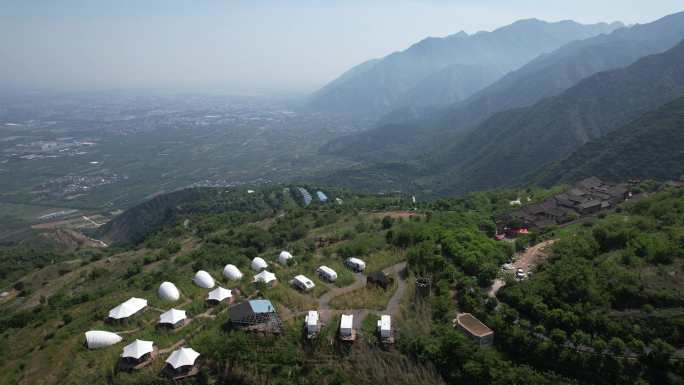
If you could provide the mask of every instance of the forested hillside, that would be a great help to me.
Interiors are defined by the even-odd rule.
[[[530,178],[539,183],[547,185],[572,182],[591,176],[597,176],[606,180],[618,181],[632,179],[646,179],[653,178],[661,180],[676,179],[684,176],[684,98],[680,98],[654,111],[646,113],[638,119],[620,128],[600,139],[585,144],[567,158],[543,168]]]

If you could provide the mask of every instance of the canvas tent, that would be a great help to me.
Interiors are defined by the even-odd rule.
[[[252,270],[257,271],[257,272],[267,268],[269,266],[268,265],[264,259],[259,257],[255,257],[251,262],[251,266]]]
[[[102,348],[116,344],[122,340],[122,337],[114,333],[106,331],[102,331],[95,330],[85,332],[86,344],[89,349],[95,349]]]
[[[162,300],[171,301],[176,301],[180,298],[180,294],[178,289],[173,283],[166,281],[161,284],[158,290],[158,295]]]
[[[303,275],[298,275],[293,278],[292,284],[301,290],[306,291],[313,289],[315,286],[314,282],[310,279]]]
[[[108,317],[111,319],[118,320],[127,318],[135,314],[143,309],[147,306],[147,300],[133,297],[114,308],[109,311]]]
[[[174,327],[182,324],[187,318],[186,311],[174,309],[171,309],[161,314],[159,320],[159,324],[172,326]]]
[[[242,279],[243,275],[243,274],[236,266],[231,264],[227,264],[224,268],[223,273],[223,275],[227,278],[231,280],[238,280]]]
[[[181,348],[171,353],[165,362],[175,370],[188,366],[193,366],[200,355],[198,352],[191,348]]]
[[[377,327],[381,338],[389,338],[391,335],[391,317],[388,315],[382,315],[380,319],[380,320],[377,321]]]
[[[340,327],[340,335],[344,337],[350,336],[352,335],[353,323],[353,314],[344,314],[341,316]]]
[[[323,278],[331,282],[334,282],[337,278],[337,273],[332,269],[324,265],[322,265],[317,269],[317,273]]]
[[[254,282],[259,282],[270,283],[274,281],[276,281],[277,278],[276,278],[275,274],[272,273],[265,270],[260,273],[254,276]]]
[[[287,265],[293,258],[292,254],[287,251],[281,251],[278,257],[278,262],[282,265]]]
[[[207,300],[209,301],[220,302],[226,299],[232,298],[232,291],[219,286],[215,289],[210,292],[209,292]]]
[[[134,342],[124,347],[123,352],[121,356],[123,358],[130,358],[136,360],[140,360],[140,358],[147,354],[152,353],[154,349],[152,341],[147,341],[136,339]]]
[[[198,286],[202,288],[209,289],[214,287],[215,283],[215,282],[213,278],[210,274],[203,270],[198,270],[193,279],[193,282]]]
[[[308,311],[308,312],[305,318],[305,325],[307,333],[310,335],[318,332],[318,327],[319,315],[317,311],[311,310],[313,311]]]

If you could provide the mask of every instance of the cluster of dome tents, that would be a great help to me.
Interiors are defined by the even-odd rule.
[[[122,362],[126,362],[133,366],[141,365],[152,360],[156,354],[156,350],[152,341],[136,340],[123,348]],[[199,270],[195,274],[192,280],[194,284],[203,289],[213,289],[208,294],[206,299],[208,303],[217,304],[227,300],[232,301],[232,290],[217,286],[215,280],[207,271]],[[195,363],[200,354],[193,349],[183,347],[173,352],[165,362],[174,375],[190,372],[195,369]],[[140,298],[132,297],[109,311],[108,320],[113,321],[124,320],[133,316],[144,310],[148,305],[148,300]],[[122,341],[122,337],[113,332],[98,330],[92,330],[85,333],[86,345],[89,349],[96,349],[115,345]],[[263,258],[255,257],[251,262],[250,267],[255,273],[252,282],[270,284],[278,279],[276,275],[267,270],[269,265]],[[190,321],[185,311],[173,308],[162,313],[159,318],[158,325],[174,328],[182,327]],[[161,283],[158,289],[159,298],[168,302],[174,302],[180,299],[180,291],[174,283],[166,281]],[[245,276],[234,264],[227,264],[223,270],[223,276],[232,281],[239,281]],[[300,274],[293,279],[292,284],[299,289],[306,291],[314,288],[314,283],[308,278]],[[316,271],[318,275],[329,281],[336,281],[337,273],[332,269],[326,266],[320,266]],[[283,250],[276,258],[281,265],[286,265],[294,259],[293,254]],[[354,260],[352,265],[348,259],[346,264],[354,270],[363,270],[365,264],[359,260]],[[309,322],[313,321],[313,316],[311,316]],[[362,266],[357,263],[361,262]]]

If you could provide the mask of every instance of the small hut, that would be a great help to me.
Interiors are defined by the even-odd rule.
[[[170,309],[160,315],[158,325],[175,329],[179,328],[187,324],[189,320],[185,310]]]
[[[191,348],[184,348],[186,347],[173,351],[165,362],[166,362],[165,371],[172,379],[176,380],[196,375],[199,371],[198,364],[198,358],[201,354]]]

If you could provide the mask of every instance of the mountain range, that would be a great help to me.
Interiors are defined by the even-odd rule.
[[[552,52],[538,57],[466,99],[449,107],[416,116],[415,109],[400,109],[389,114],[381,120],[384,124],[357,134],[336,139],[323,146],[320,152],[364,160],[409,159],[431,151],[436,146],[456,141],[494,114],[509,109],[533,105],[543,99],[557,95],[583,79],[596,73],[626,66],[645,56],[662,52],[672,47],[684,39],[684,13],[676,13],[647,24],[618,29],[609,34],[571,42]]]
[[[509,72],[523,65],[543,53],[552,51],[568,42],[610,32],[622,26],[622,23],[584,25],[570,21],[550,23],[534,19],[519,21],[491,32],[479,32],[471,35],[462,32],[442,38],[427,38],[400,52],[396,52],[381,59],[371,60],[354,67],[315,93],[309,103],[315,109],[346,113],[362,114],[376,117],[400,107],[423,108],[433,106],[443,106],[466,98]]]

